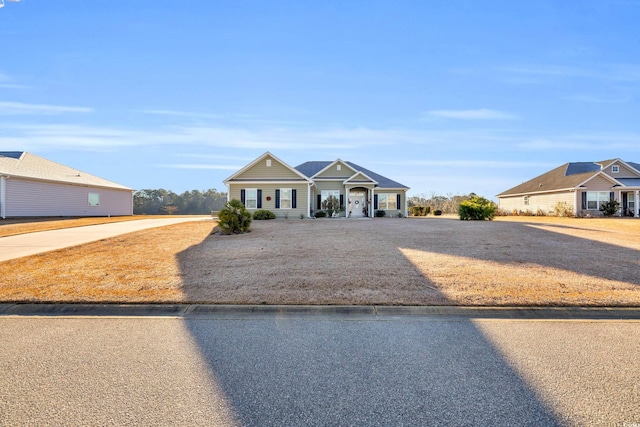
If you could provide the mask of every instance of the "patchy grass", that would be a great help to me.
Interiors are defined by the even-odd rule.
[[[235,236],[211,235],[212,222],[192,222],[142,231],[76,247],[0,263],[0,300],[11,301],[120,302],[191,302],[261,304],[525,305],[640,306],[640,221],[631,219],[578,219],[543,217],[500,217],[493,221],[478,222],[429,217],[425,218],[357,220],[285,220],[254,222],[251,233]]]

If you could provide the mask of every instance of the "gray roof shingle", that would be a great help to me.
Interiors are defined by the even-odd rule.
[[[378,174],[349,161],[345,161],[349,166],[358,171],[363,173],[372,179],[378,182],[378,188],[383,188],[396,189],[400,188],[404,189],[408,189],[409,187]],[[309,161],[295,167],[299,172],[310,178],[334,162],[332,161]]]
[[[46,159],[30,153],[26,152],[0,152],[0,174],[24,178],[64,183],[86,185],[91,186],[134,191],[133,189],[119,184]],[[7,153],[10,155],[3,155],[3,153]]]

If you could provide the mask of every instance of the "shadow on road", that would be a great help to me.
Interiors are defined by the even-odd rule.
[[[355,317],[318,318],[286,315],[268,318],[246,314],[240,318],[211,320],[188,317],[185,322],[211,372],[213,379],[222,391],[240,423],[247,426],[296,425],[489,425],[551,426],[562,425],[560,418],[511,366],[471,319],[443,319],[427,321],[366,319]],[[381,248],[382,240],[378,240],[371,254],[371,268],[383,268],[391,258],[401,257],[403,265],[413,269],[428,293],[443,304],[451,303],[428,279],[420,274],[402,255],[397,244],[387,240],[395,252]],[[197,286],[184,288],[190,300],[200,300],[204,288],[221,286],[220,295],[227,291],[226,285],[212,275],[209,283],[201,277],[189,277],[195,257],[201,256],[203,247],[190,249],[179,256],[179,260],[186,283],[196,279]],[[247,253],[245,265],[237,264],[232,268],[245,269],[247,283],[258,280],[269,286],[277,285],[277,275],[258,276],[250,265],[255,261],[249,254],[267,246],[269,242],[256,242],[257,234],[247,240],[237,239],[235,249]],[[336,245],[336,266],[329,264],[326,268],[339,270],[349,263]],[[272,259],[295,264],[297,259],[271,253]],[[206,240],[203,244],[209,250],[216,250]],[[216,289],[209,289],[210,295],[215,295]]]

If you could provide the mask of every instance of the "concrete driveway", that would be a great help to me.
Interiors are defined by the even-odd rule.
[[[35,254],[82,244],[136,231],[191,221],[211,220],[208,218],[162,218],[158,219],[145,219],[79,227],[30,233],[0,238],[0,262]]]

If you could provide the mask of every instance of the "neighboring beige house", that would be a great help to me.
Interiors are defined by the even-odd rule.
[[[15,217],[82,216],[116,216],[133,214],[133,189],[121,185],[74,169],[27,152],[13,151],[0,151],[0,218]]]
[[[228,199],[240,199],[249,211],[254,212],[258,209],[265,209],[274,212],[279,218],[314,217],[316,212],[323,210],[323,202],[332,196],[337,198],[343,210],[339,215],[353,218],[374,216],[376,210],[384,210],[387,216],[407,216],[407,200],[406,193],[410,188],[350,162],[340,160],[330,161],[312,161],[293,167],[267,152],[228,178],[224,182],[228,189]]]
[[[600,162],[588,162],[568,163],[497,195],[500,209],[508,212],[519,211],[536,213],[540,210],[546,214],[553,212],[554,208],[558,203],[563,202],[572,207],[574,213],[578,216],[601,216],[599,209],[602,202],[615,200],[621,203],[620,216],[639,216],[640,198],[640,163],[626,162],[620,159],[614,159]]]

